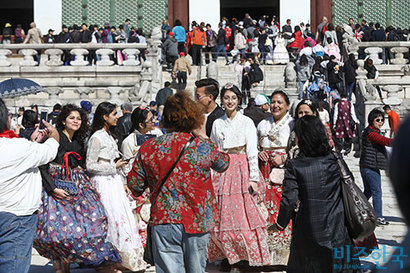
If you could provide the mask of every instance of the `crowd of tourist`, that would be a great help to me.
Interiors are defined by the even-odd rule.
[[[52,112],[43,121],[35,104],[28,111],[20,107],[18,118],[11,118],[4,103],[0,101],[1,125],[0,148],[18,150],[1,162],[0,175],[7,181],[0,185],[0,214],[11,221],[3,228],[9,235],[0,236],[0,253],[13,238],[25,239],[20,246],[21,259],[0,261],[0,268],[8,268],[8,272],[28,272],[32,246],[43,256],[53,261],[56,272],[69,272],[71,263],[78,263],[97,268],[99,272],[144,271],[148,265],[143,259],[144,247],[151,244],[156,272],[177,272],[181,266],[188,272],[204,272],[207,262],[219,262],[221,270],[255,270],[259,267],[290,272],[308,272],[312,266],[328,273],[338,265],[361,266],[347,251],[343,259],[336,259],[332,250],[346,245],[355,246],[345,225],[338,166],[332,149],[348,155],[357,124],[354,109],[343,88],[340,100],[334,100],[331,104],[304,99],[293,108],[286,91],[276,90],[269,97],[259,93],[243,110],[241,101],[247,97],[235,84],[229,83],[221,88],[216,80],[208,78],[195,81],[195,99],[186,91],[173,92],[168,81],[158,93],[157,100],[134,108],[130,102],[121,105],[122,116],[118,119],[117,106],[109,102],[102,102],[93,110],[90,101],[82,101],[80,105],[55,105]],[[378,225],[389,225],[383,218],[380,171],[387,168],[387,146],[391,146],[393,140],[383,136],[384,111],[375,109],[369,113],[368,124],[362,135],[360,166],[366,198],[372,197]],[[394,110],[385,106],[392,129],[395,133],[399,125]],[[14,221],[21,223],[27,221],[22,230],[13,230]],[[369,252],[378,244],[369,238]],[[311,225],[309,229],[297,227]],[[40,131],[40,123],[46,126]]]
[[[388,168],[388,151],[401,123],[398,115],[389,105],[370,111],[364,131],[359,133],[359,123],[352,100],[354,92],[357,65],[354,55],[346,56],[340,41],[341,28],[333,25],[324,17],[316,33],[311,33],[309,24],[292,27],[290,19],[281,29],[275,17],[269,22],[265,16],[256,22],[247,13],[242,21],[222,19],[216,33],[209,24],[192,22],[192,31],[187,32],[178,19],[172,29],[165,19],[162,26],[164,57],[180,83],[175,94],[168,81],[148,105],[121,104],[121,118],[114,103],[103,102],[94,107],[90,101],[64,105],[56,104],[48,117],[42,116],[36,104],[29,109],[20,108],[14,118],[0,98],[0,149],[6,156],[0,157],[0,272],[29,272],[32,245],[42,257],[52,260],[56,273],[70,272],[70,263],[78,263],[95,268],[100,272],[144,272],[149,265],[145,255],[152,254],[156,272],[204,272],[208,263],[217,263],[224,272],[282,270],[289,272],[361,272],[359,256],[349,249],[359,244],[366,247],[366,256],[376,247],[375,234],[359,242],[348,233],[343,205],[340,170],[334,151],[348,157],[352,149],[352,141],[358,134],[361,138],[360,170],[366,198],[372,197],[378,226],[389,225],[383,216],[382,203],[381,170]],[[299,101],[293,105],[284,89],[274,90],[270,95],[260,94],[251,98],[250,87],[263,80],[258,63],[285,63],[294,60],[297,74]],[[210,77],[195,82],[194,96],[184,90],[192,66],[186,55],[191,54],[193,66],[202,64],[202,51],[206,52],[206,61],[217,60],[219,53],[224,54],[227,66],[234,62],[239,84],[228,83],[223,86]],[[65,42],[142,42],[125,21],[118,34],[112,27],[88,29],[87,25],[61,32]],[[32,42],[43,35],[33,24],[26,37],[22,34],[22,42]],[[370,58],[366,58],[367,78],[376,80],[379,73]],[[367,40],[367,29],[365,20],[361,25],[350,26]],[[391,132],[389,139],[382,130],[385,119],[387,113]],[[43,41],[55,42],[52,29]],[[333,254],[338,248],[344,248],[342,259]],[[230,62],[227,51],[234,57]]]

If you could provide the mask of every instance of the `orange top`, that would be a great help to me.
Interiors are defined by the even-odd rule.
[[[400,124],[400,116],[393,110],[391,110],[388,115],[389,122],[390,128],[396,135],[398,128]]]
[[[196,45],[200,45],[202,46],[207,44],[206,31],[201,31],[197,28],[193,30],[192,36],[191,38],[192,44]]]

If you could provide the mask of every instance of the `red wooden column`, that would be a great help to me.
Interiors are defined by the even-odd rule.
[[[312,31],[316,31],[316,27],[320,24],[322,17],[325,16],[327,17],[329,22],[333,21],[332,20],[332,0],[311,0],[311,25]],[[340,0],[338,1],[342,1],[344,0]]]
[[[178,19],[181,21],[184,28],[188,28],[189,24],[189,10],[188,6],[189,4],[189,0],[168,0],[168,16],[169,22],[171,27],[173,27],[176,19]]]

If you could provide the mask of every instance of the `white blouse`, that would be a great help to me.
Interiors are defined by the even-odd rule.
[[[235,116],[231,121],[226,114],[220,118],[216,119],[213,124],[210,139],[217,144],[220,149],[229,149],[239,147],[246,146],[246,153],[247,155],[250,173],[250,180],[256,182],[260,181],[259,175],[258,162],[257,137],[255,125],[252,120],[238,111]]]
[[[259,141],[260,148],[287,147],[288,141],[290,134],[293,129],[294,121],[292,117],[288,113],[277,123],[275,123],[273,117],[269,117],[263,120],[258,124],[257,130]]]
[[[117,174],[117,171],[115,159],[119,158],[120,156],[117,146],[117,143],[115,139],[103,129],[100,129],[93,134],[90,138],[88,144],[86,164],[87,171],[93,175],[113,175]]]

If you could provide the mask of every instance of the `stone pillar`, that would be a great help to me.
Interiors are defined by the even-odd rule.
[[[367,53],[371,56],[368,57],[372,59],[374,64],[382,64],[383,60],[379,58],[379,53],[382,53],[383,49],[379,47],[369,47],[365,49],[365,53]]]
[[[140,63],[138,59],[137,60],[138,54],[141,52],[137,49],[125,49],[121,52],[127,56],[127,60],[124,60],[123,63],[124,66],[135,66],[140,65]]]
[[[75,55],[74,60],[75,61],[70,61],[70,65],[75,66],[85,66],[89,64],[89,62],[84,60],[84,55],[88,55],[89,54],[88,50],[84,49],[72,49],[70,52],[71,55]]]
[[[34,62],[34,55],[35,57],[38,53],[36,50],[32,49],[21,49],[20,51],[19,49],[19,54],[25,55],[24,56],[24,60],[19,63],[21,67],[22,66],[35,66],[38,64],[35,60]]]
[[[161,59],[161,50],[159,47],[161,44],[161,40],[162,36],[160,27],[154,27],[151,33],[151,38],[148,42],[148,49],[147,60],[151,61],[152,73],[152,84],[151,95],[153,100],[158,90],[162,88],[162,68],[159,64]]]
[[[403,100],[398,96],[398,92],[402,90],[403,89],[402,86],[396,85],[389,85],[382,87],[382,89],[387,92],[387,98],[383,100],[384,104],[386,104],[394,106],[399,106],[402,102]]]
[[[111,49],[98,49],[96,52],[96,54],[101,56],[101,60],[96,62],[97,66],[112,66],[114,63],[115,62],[110,59],[110,55],[114,54],[114,51]]]
[[[6,67],[11,66],[11,63],[6,59],[8,59],[7,56],[12,54],[13,53],[9,50],[7,49],[0,49],[0,67]]]
[[[395,53],[395,58],[391,60],[391,63],[396,64],[406,64],[408,61],[409,60],[404,58],[404,54],[408,52],[409,50],[409,48],[405,47],[393,47],[391,50],[391,52]]]
[[[392,20],[392,0],[386,0],[386,27],[391,26]]]
[[[46,51],[45,49],[45,53],[48,57],[48,60],[44,63],[48,66],[59,66],[63,65],[63,61],[61,60],[61,56],[63,53],[64,52],[60,49],[47,49]]]

